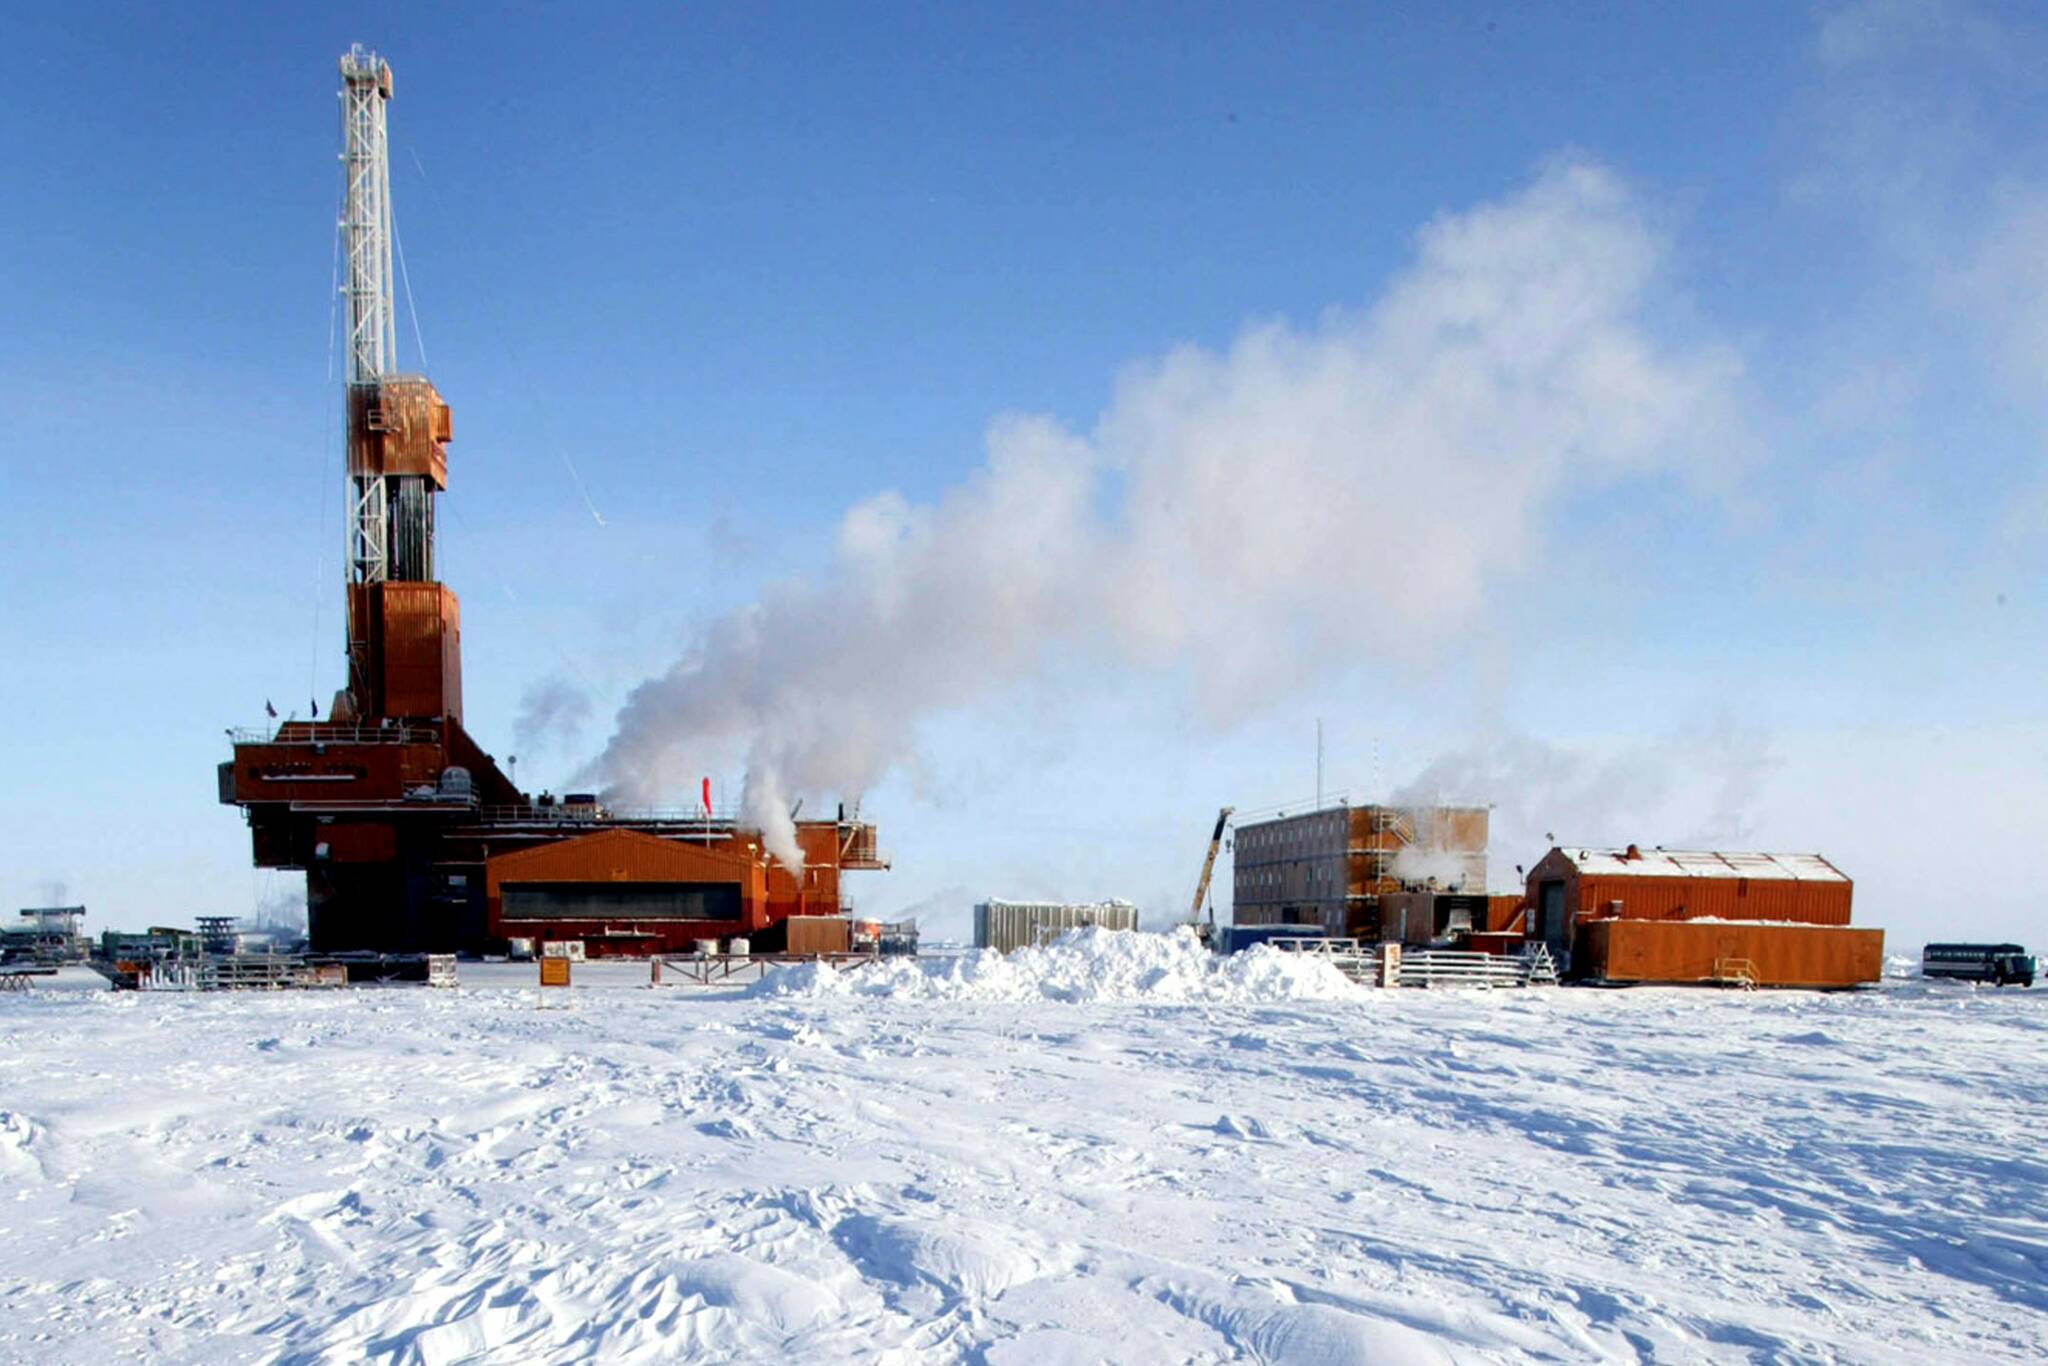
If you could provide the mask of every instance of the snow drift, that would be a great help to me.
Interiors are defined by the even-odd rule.
[[[749,990],[754,997],[882,997],[904,1000],[1211,1003],[1234,1004],[1362,999],[1365,993],[1328,962],[1259,945],[1244,953],[1221,957],[1202,946],[1192,931],[1184,928],[1165,934],[1114,931],[1090,927],[1064,933],[1045,948],[1025,948],[1008,955],[984,949],[956,959],[892,960],[842,971],[821,962],[772,970]]]

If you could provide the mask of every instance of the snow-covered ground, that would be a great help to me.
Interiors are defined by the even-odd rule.
[[[529,965],[464,968],[464,989],[180,997],[49,991],[0,999],[0,1357],[10,1360],[727,1360],[924,1362],[1823,1360],[1922,1362],[2038,1357],[2048,1335],[2048,994],[1899,982],[1854,995],[1637,991],[1395,992],[1337,989],[1296,965],[1239,964],[1234,980],[1151,935],[1012,961],[829,976],[808,968],[744,994],[640,989],[645,969],[592,964],[578,989],[538,1010]]]

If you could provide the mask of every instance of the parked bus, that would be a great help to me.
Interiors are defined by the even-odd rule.
[[[2036,959],[2017,944],[1938,943],[1926,945],[1923,952],[1923,976],[1986,982],[2001,986],[2009,984],[2032,986],[2036,973]]]

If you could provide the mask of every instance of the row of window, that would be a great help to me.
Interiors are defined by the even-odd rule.
[[[1238,885],[1249,888],[1276,887],[1283,883],[1282,868],[1253,868],[1240,871],[1236,880]],[[1334,886],[1333,869],[1326,864],[1309,866],[1306,871],[1305,882],[1310,889],[1320,889]]]
[[[1255,851],[1289,848],[1299,849],[1341,839],[1345,833],[1349,812],[1340,810],[1322,816],[1297,820],[1269,826],[1255,826],[1240,830],[1234,846],[1241,850]]]

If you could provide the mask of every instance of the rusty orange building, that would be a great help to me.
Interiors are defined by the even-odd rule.
[[[1573,976],[1597,980],[1674,982],[1744,980],[1760,985],[1839,987],[1875,981],[1882,974],[1882,930],[1850,927],[1853,881],[1820,855],[1650,850],[1631,845],[1621,849],[1554,848],[1529,871],[1519,926],[1531,941],[1545,942]]]
[[[593,955],[673,952],[699,939],[745,936],[762,949],[783,948],[779,935],[786,920],[838,916],[844,907],[839,878],[843,869],[883,867],[873,850],[873,828],[853,821],[800,823],[797,836],[806,860],[799,873],[766,856],[756,833],[731,827],[654,830],[630,819],[586,833],[511,850],[488,857],[484,867],[484,894],[491,939],[581,940]]]

